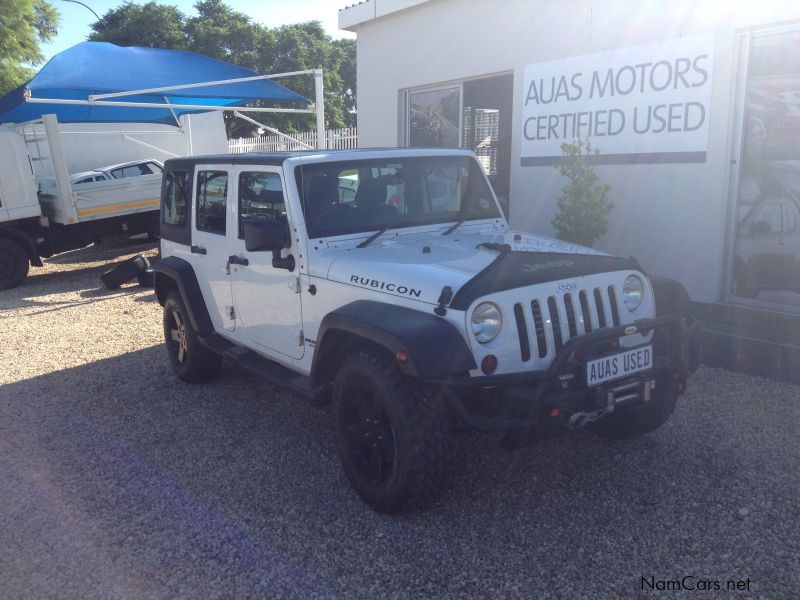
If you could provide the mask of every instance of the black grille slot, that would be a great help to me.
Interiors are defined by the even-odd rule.
[[[599,328],[603,328],[606,327],[606,319],[604,306],[601,293],[600,288],[594,288],[594,297],[598,315],[598,320]]]
[[[530,345],[525,318],[522,305],[518,303],[514,305],[514,312],[518,333],[519,342],[520,346],[521,358],[523,362],[530,360],[531,356]]]
[[[590,309],[587,294],[585,290],[581,290],[579,294],[579,300],[584,323],[585,330],[586,334],[592,331],[592,325]]]
[[[548,299],[548,308],[550,315],[551,325],[553,329],[555,348],[556,352],[560,351],[563,343],[560,325],[560,319],[556,304],[555,298],[551,296]]]
[[[532,311],[538,348],[538,354],[540,358],[544,358],[547,354],[547,345],[543,318],[540,304],[538,300],[534,300],[532,303]]]
[[[573,298],[572,294],[565,294],[564,301],[570,338],[577,337],[577,329]]]
[[[613,286],[608,286],[608,292],[613,322],[613,326],[619,326],[620,322],[617,304],[616,298],[616,294]]]

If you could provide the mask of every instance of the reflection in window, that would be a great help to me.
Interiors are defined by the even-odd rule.
[[[248,219],[265,219],[286,221],[286,210],[282,184],[280,175],[276,173],[256,172],[242,172],[239,178],[239,199],[238,212],[239,216],[238,237],[243,240],[243,220]]]
[[[746,81],[741,166],[739,175],[734,252],[731,287],[734,296],[752,299],[764,305],[800,308],[800,233],[797,222],[800,211],[800,54],[796,50],[800,44],[800,31],[784,31],[779,33],[755,34],[751,40]]]
[[[226,171],[199,171],[197,179],[197,210],[196,225],[198,230],[225,235],[226,230],[226,203],[228,176]]]
[[[460,112],[461,92],[459,87],[446,89],[417,92],[409,92],[408,120],[409,126],[409,145],[413,147],[431,147],[456,148],[460,146]]]
[[[182,226],[186,224],[187,190],[186,191],[187,173],[184,171],[171,171],[166,174],[164,184],[164,197],[163,222],[169,225]]]

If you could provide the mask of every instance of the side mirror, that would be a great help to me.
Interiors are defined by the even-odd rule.
[[[246,250],[251,252],[260,251],[278,251],[290,245],[290,232],[288,223],[270,219],[244,219],[243,224],[244,238]]]
[[[751,235],[756,236],[770,234],[772,230],[770,223],[765,221],[755,221],[751,226],[750,233],[751,231]]]

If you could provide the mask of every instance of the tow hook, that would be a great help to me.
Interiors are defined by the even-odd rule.
[[[584,411],[575,413],[570,416],[567,424],[570,429],[575,430],[579,429],[590,423],[598,420],[607,414],[613,411],[613,406],[605,407],[592,411]]]

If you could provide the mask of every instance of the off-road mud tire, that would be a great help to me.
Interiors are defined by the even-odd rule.
[[[446,457],[450,439],[447,423],[445,405],[434,389],[411,379],[401,373],[391,355],[377,350],[361,350],[344,359],[336,374],[332,404],[337,450],[345,473],[352,486],[365,503],[378,512],[393,514],[418,509],[425,506],[436,494],[445,478],[446,470]],[[353,443],[354,436],[348,424],[353,422],[354,392],[365,389],[371,390],[375,403],[383,412],[379,418],[389,424],[393,448],[390,475],[383,481],[371,480],[355,456],[360,456],[358,445]]]

